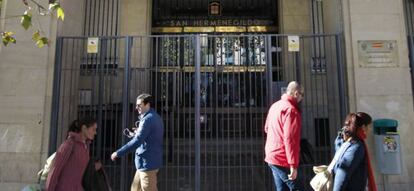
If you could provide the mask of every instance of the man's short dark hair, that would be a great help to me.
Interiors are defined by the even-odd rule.
[[[149,103],[150,103],[150,107],[152,104],[152,96],[150,94],[144,93],[142,94],[141,94],[137,97],[137,101],[139,99],[143,100],[142,101],[145,105]]]

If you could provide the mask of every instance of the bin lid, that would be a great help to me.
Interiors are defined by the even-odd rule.
[[[398,121],[393,119],[376,119],[378,120],[374,120],[374,128],[391,127],[397,127],[398,125]]]

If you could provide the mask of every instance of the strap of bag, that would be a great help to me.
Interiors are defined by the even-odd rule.
[[[332,170],[336,164],[340,156],[343,156],[341,155],[345,152],[346,148],[343,147],[348,147],[349,145],[345,143],[343,143],[337,153],[335,153],[335,155],[333,159],[329,165],[327,169],[330,172],[332,172]]]
[[[329,165],[327,169],[327,171],[332,172],[333,167],[334,167],[337,161],[337,158],[340,158],[338,157],[334,157],[330,164]]]

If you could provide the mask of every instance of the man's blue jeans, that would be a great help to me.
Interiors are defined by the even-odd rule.
[[[268,165],[272,171],[272,173],[276,189],[276,191],[299,191],[303,190],[300,182],[298,179],[298,178],[294,180],[289,180],[288,178],[288,174],[290,174],[290,169],[279,166],[268,164]]]

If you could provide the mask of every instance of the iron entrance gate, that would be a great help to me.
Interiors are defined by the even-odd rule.
[[[412,84],[412,89],[414,92],[414,75],[413,71],[414,65],[414,1],[412,0],[404,0],[404,9],[406,25],[407,38],[409,51],[410,68]]]
[[[92,155],[102,159],[114,190],[128,190],[135,171],[133,164],[133,153],[115,162],[110,161],[110,154],[128,140],[122,133],[124,128],[132,127],[137,118],[137,113],[134,109],[136,96],[147,91],[155,97],[154,107],[164,120],[165,126],[164,165],[159,174],[159,190],[272,190],[273,186],[270,172],[263,161],[265,136],[263,126],[267,111],[271,103],[279,99],[289,81],[298,80],[305,86],[306,97],[301,105],[303,119],[300,175],[306,186],[313,175],[310,168],[315,164],[326,164],[331,158],[331,145],[345,113],[344,78],[340,53],[339,35],[318,35],[300,36],[300,52],[289,52],[286,35],[169,35],[165,36],[103,37],[99,40],[99,51],[95,54],[87,54],[87,37],[59,37],[57,43],[50,152],[54,151],[64,138],[70,121],[85,115],[95,116],[98,120],[98,133],[92,147]]]

